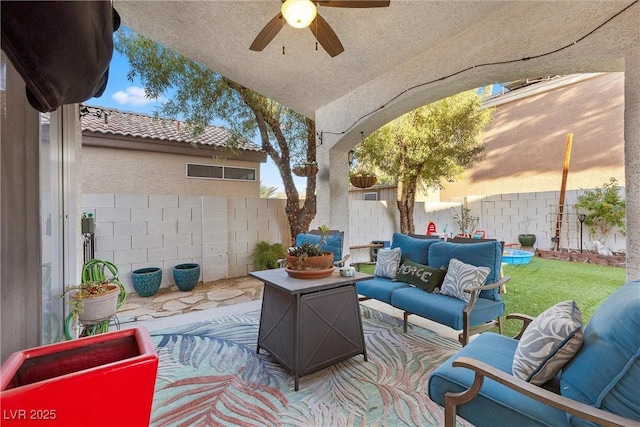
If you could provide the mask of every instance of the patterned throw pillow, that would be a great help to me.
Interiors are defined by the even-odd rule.
[[[582,346],[583,342],[583,334],[581,312],[574,301],[563,301],[546,310],[534,319],[525,331],[517,346],[512,366],[513,376],[537,385],[542,385],[551,379],[572,359]]]
[[[464,292],[465,288],[470,287],[481,286],[485,281],[491,271],[489,267],[478,267],[468,264],[463,263],[457,259],[452,258],[449,263],[449,267],[441,287],[440,294],[451,296],[457,298],[466,302],[470,302],[471,294]]]
[[[377,253],[377,257],[374,275],[377,276],[391,279],[395,278],[401,258],[401,248],[396,248],[394,249],[379,249]]]
[[[447,271],[443,269],[439,269],[405,260],[399,268],[395,280],[411,284],[428,292],[432,292],[441,286]]]

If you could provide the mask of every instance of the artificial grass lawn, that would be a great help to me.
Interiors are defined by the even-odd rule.
[[[626,272],[625,268],[547,259],[533,257],[529,264],[521,265],[505,265],[503,270],[505,276],[510,276],[511,280],[506,285],[507,293],[502,295],[506,305],[506,313],[521,313],[536,316],[556,303],[567,300],[575,300],[582,314],[583,326],[586,324],[602,301],[614,291],[626,282]],[[503,322],[505,336],[515,336],[519,331],[522,323],[512,320]]]
[[[548,308],[559,302],[567,300],[575,300],[582,314],[583,325],[587,323],[600,303],[616,289],[626,283],[626,269],[624,268],[538,258],[534,256],[529,264],[521,265],[505,265],[503,270],[505,276],[510,276],[511,280],[506,285],[507,293],[502,295],[506,305],[506,313],[521,313],[536,316]],[[513,320],[503,320],[503,333],[508,336],[516,336],[521,327],[521,322]],[[374,266],[362,265],[362,271],[373,275]]]

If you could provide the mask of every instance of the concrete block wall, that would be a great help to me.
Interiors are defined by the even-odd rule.
[[[248,275],[252,264],[251,253],[257,241],[282,242],[288,240],[288,229],[283,200],[265,199],[226,198],[209,196],[84,194],[82,198],[82,211],[92,213],[95,219],[95,258],[112,261],[118,266],[122,282],[129,292],[133,292],[131,271],[146,267],[160,267],[163,271],[162,288],[174,286],[172,268],[177,264],[194,262],[201,265],[201,280],[208,281]]]
[[[130,272],[139,268],[155,266],[163,269],[162,287],[173,286],[172,267],[180,263],[193,262],[201,264],[203,281],[245,276],[252,270],[251,253],[258,241],[277,242],[286,244],[290,241],[288,223],[284,208],[285,201],[280,199],[137,195],[97,194],[84,194],[82,198],[82,211],[94,213],[96,258],[112,261],[118,266],[122,280],[129,291],[133,291]],[[487,237],[517,244],[517,235],[527,231],[537,236],[536,248],[551,249],[557,215],[559,192],[540,192],[467,197],[467,205],[473,214],[480,216],[479,229],[485,231]],[[345,239],[344,253],[351,253],[351,262],[370,260],[369,248],[350,250],[350,246],[367,244],[375,240],[390,241],[394,231],[399,230],[398,212],[394,202],[353,200],[349,202],[350,208],[349,234]],[[460,206],[456,203],[419,202],[415,204],[414,217],[416,233],[424,234],[429,221],[435,221],[438,232],[458,232],[452,216],[453,210]],[[565,198],[564,220],[560,237],[562,248],[578,249],[580,241],[577,213],[570,207],[577,201],[578,191],[568,191]],[[615,251],[624,251],[626,247],[625,237],[619,233],[610,235],[606,246]],[[591,238],[586,227],[583,231],[583,249],[592,249]],[[311,228],[321,225],[312,223]]]

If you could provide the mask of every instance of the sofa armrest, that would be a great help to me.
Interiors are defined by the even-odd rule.
[[[473,399],[479,392],[485,377],[489,378],[515,391],[555,408],[586,420],[605,426],[627,426],[636,424],[636,421],[572,400],[514,377],[490,365],[468,357],[460,357],[453,362],[453,367],[462,367],[473,370],[475,374],[474,381],[469,389],[459,393],[449,392],[445,394],[445,427],[455,427],[456,413],[456,407]]]
[[[508,320],[519,320],[523,322],[521,329],[518,334],[513,338],[519,340],[522,336],[524,332],[529,325],[534,319],[534,317],[532,316],[520,313],[511,313],[506,316],[507,321]]]
[[[485,290],[489,290],[497,288],[499,288],[507,283],[511,278],[510,276],[505,276],[498,280],[498,281],[491,284],[465,288],[463,292],[472,293],[477,292]]]

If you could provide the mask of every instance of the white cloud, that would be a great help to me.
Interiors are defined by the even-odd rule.
[[[112,99],[122,105],[143,106],[157,101],[161,101],[165,98],[148,98],[144,89],[140,87],[131,86],[127,88],[123,91],[118,91],[112,95]]]

